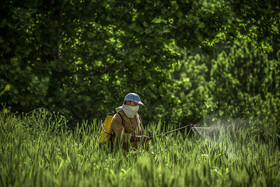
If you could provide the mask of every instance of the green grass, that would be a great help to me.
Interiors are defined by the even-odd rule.
[[[265,143],[250,135],[249,131],[243,130],[230,135],[226,130],[215,140],[210,139],[206,140],[187,137],[180,133],[175,133],[153,140],[150,148],[154,153],[153,155],[143,150],[133,151],[127,153],[119,152],[111,153],[99,149],[98,140],[100,129],[100,122],[95,121],[84,123],[73,132],[62,130],[67,121],[62,117],[42,111],[38,111],[18,118],[13,115],[1,116],[0,121],[0,186],[128,186],[245,186],[280,186],[280,150],[273,141]],[[155,134],[161,133],[157,130],[161,124],[150,124],[147,132]]]

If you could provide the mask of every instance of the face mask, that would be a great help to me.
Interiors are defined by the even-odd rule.
[[[139,105],[137,106],[133,106],[125,105],[125,103],[122,107],[123,110],[127,117],[132,118],[136,115],[139,109]]]

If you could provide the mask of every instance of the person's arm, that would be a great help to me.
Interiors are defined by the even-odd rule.
[[[135,141],[139,141],[138,142],[142,140],[143,141],[147,142],[147,141],[151,140],[151,137],[145,135],[145,131],[143,127],[142,119],[141,119],[140,115],[138,115],[140,123],[141,130],[140,135],[136,135],[133,137],[131,138],[135,140]]]
[[[152,138],[148,136],[145,135],[145,130],[144,130],[142,118],[139,116],[140,123],[141,129],[141,135],[146,137],[144,145],[145,150],[147,150],[147,152],[150,148],[150,141],[148,141],[152,139]]]
[[[139,114],[140,125],[141,127],[141,135],[145,135],[145,131],[143,125],[142,119]]]

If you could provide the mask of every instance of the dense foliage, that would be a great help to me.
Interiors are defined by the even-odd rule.
[[[160,120],[165,123],[172,123],[177,125],[197,122],[209,115],[264,119],[268,123],[275,126],[279,121],[279,51],[280,7],[278,1],[217,1],[213,0],[175,1],[94,1],[71,1],[65,0],[51,1],[5,0],[1,2],[0,71],[0,87],[2,91],[7,84],[11,85],[11,89],[0,97],[0,103],[12,111],[27,112],[43,107],[51,111],[60,112],[70,120],[75,122],[94,118],[103,119],[106,114],[122,103],[125,95],[129,92],[137,92],[147,106],[141,109],[141,114],[145,123]]]

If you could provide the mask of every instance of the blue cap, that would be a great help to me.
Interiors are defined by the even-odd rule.
[[[124,101],[133,101],[139,104],[144,106],[144,105],[141,101],[140,97],[135,93],[130,93],[126,95]]]

